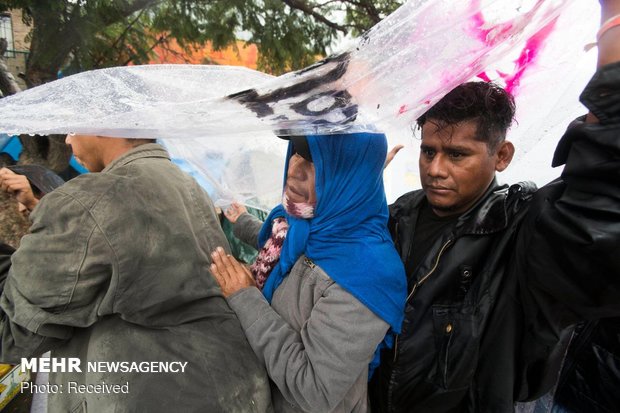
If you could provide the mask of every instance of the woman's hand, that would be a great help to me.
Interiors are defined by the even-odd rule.
[[[232,223],[235,224],[240,215],[241,215],[248,212],[245,206],[240,204],[236,202],[233,202],[224,212],[225,217]]]
[[[227,255],[222,247],[218,247],[212,254],[213,263],[210,268],[211,272],[221,288],[224,296],[227,297],[236,292],[244,288],[255,286],[255,282],[248,268],[244,265],[240,263],[231,255]]]

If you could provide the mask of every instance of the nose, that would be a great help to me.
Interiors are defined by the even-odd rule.
[[[18,211],[22,214],[26,214],[28,211],[27,207],[23,204],[20,202],[18,202]]]
[[[430,162],[427,172],[428,176],[433,178],[444,179],[448,177],[448,172],[445,157],[441,154],[437,153]]]
[[[69,145],[71,144],[71,140],[72,134],[67,134],[65,138],[65,142],[68,146]]]
[[[305,160],[305,159],[295,153],[290,159],[288,168],[287,173],[287,178],[296,178],[300,180],[305,178],[304,166]]]

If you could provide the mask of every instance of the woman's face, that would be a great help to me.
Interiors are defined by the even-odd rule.
[[[293,203],[301,203],[310,204],[314,206],[316,202],[315,169],[314,164],[295,153],[290,159],[287,174],[287,178],[284,192],[289,201]]]

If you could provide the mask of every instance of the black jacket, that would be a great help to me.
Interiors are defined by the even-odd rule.
[[[554,165],[566,164],[562,177],[537,191],[532,184],[523,183],[510,187],[493,185],[474,207],[459,218],[454,227],[435,239],[431,251],[408,278],[409,295],[406,306],[403,328],[394,349],[383,352],[381,365],[372,380],[370,392],[373,412],[513,412],[513,402],[532,399],[544,394],[555,383],[568,338],[567,329],[578,321],[620,315],[620,145],[620,63],[600,69],[582,94],[581,100],[601,120],[600,124],[573,123],[556,149]],[[401,196],[391,207],[390,228],[404,263],[409,259],[415,224],[424,193],[417,191]]]
[[[620,318],[605,318],[598,320],[579,324],[571,340],[554,396],[554,404],[567,413],[617,413],[620,406]]]

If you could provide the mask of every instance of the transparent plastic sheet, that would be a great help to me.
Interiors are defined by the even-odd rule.
[[[211,137],[207,139],[194,138],[190,139],[170,139],[161,141],[170,153],[174,161],[184,170],[194,176],[209,193],[218,207],[225,208],[234,200],[262,210],[268,210],[280,202],[286,153],[288,142],[265,132],[262,132],[256,136],[247,136],[242,139],[232,139],[228,137]]]
[[[456,85],[479,76],[506,85],[517,97],[519,126],[511,131],[510,137],[525,149],[525,155],[517,154],[517,161],[527,158],[540,143],[559,138],[557,127],[583,110],[577,102],[578,90],[586,83],[574,73],[584,59],[583,46],[594,34],[598,8],[595,1],[561,0],[492,0],[486,1],[412,0],[338,53],[308,68],[275,78],[246,69],[217,66],[159,66],[112,68],[82,73],[0,100],[0,133],[78,133],[125,137],[146,137],[164,139],[171,152],[209,182],[212,196],[225,204],[233,198],[244,200],[257,207],[268,208],[279,200],[285,142],[275,138],[273,134],[339,133],[345,131],[379,130],[387,132],[391,142],[405,142],[410,154],[400,154],[388,170],[387,186],[389,198],[417,186],[417,142],[410,138],[415,119]],[[522,178],[537,179],[527,170]],[[587,70],[588,75],[593,72],[593,63]]]
[[[586,110],[579,102],[579,95],[595,71],[597,50],[593,48],[586,51],[585,46],[594,40],[599,25],[600,7],[597,1],[571,1],[564,4],[557,20],[553,20],[536,33],[517,42],[502,58],[488,65],[484,70],[467,80],[491,80],[508,88],[515,97],[516,105],[516,121],[508,132],[508,139],[514,143],[516,148],[515,156],[510,166],[498,176],[499,181],[511,184],[519,181],[530,180],[541,186],[559,176],[562,168],[551,168],[551,162],[555,147],[570,122],[577,117],[585,114]],[[386,131],[390,145],[404,144],[405,148],[399,153],[386,171],[386,190],[390,203],[401,194],[420,187],[418,165],[420,132],[414,126],[389,125]],[[490,2],[475,18],[484,18],[485,14],[502,14],[502,1]]]
[[[229,128],[233,129],[240,110],[223,110],[216,98],[270,80],[273,76],[241,67],[198,65],[147,65],[108,68],[84,72],[63,78],[0,100],[0,132],[15,134],[23,133],[44,135],[52,133],[67,133],[71,132],[105,136],[139,138],[177,138],[208,137],[212,131],[230,135]],[[215,125],[208,130],[202,128],[202,118]]]

